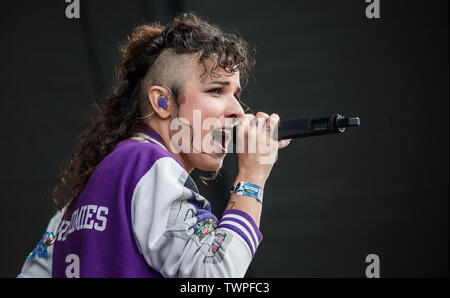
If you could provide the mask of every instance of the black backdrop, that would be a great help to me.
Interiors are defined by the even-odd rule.
[[[74,148],[76,137],[92,110],[92,104],[111,90],[114,81],[113,68],[118,56],[117,46],[134,26],[145,21],[159,20],[163,23],[176,12],[193,11],[230,30],[236,30],[256,48],[257,64],[244,98],[254,111],[276,112],[284,119],[339,113],[361,117],[361,127],[344,134],[296,140],[282,151],[266,186],[261,228],[264,239],[248,272],[247,277],[365,277],[365,256],[375,252],[381,259],[381,277],[417,277],[448,276],[448,201],[449,197],[448,120],[449,96],[448,89],[448,1],[381,1],[381,19],[368,19],[365,15],[366,2],[362,0],[335,1],[331,0],[279,1],[119,1],[81,0],[81,19],[66,19],[66,1],[7,1],[1,4],[0,33],[1,83],[0,94],[1,128],[1,232],[0,277],[13,277],[17,275],[25,258],[40,238],[53,212],[48,195],[65,160]],[[235,156],[226,159],[221,179],[206,186],[198,182],[202,194],[210,200],[215,214],[220,215],[226,204],[227,192],[236,175]]]

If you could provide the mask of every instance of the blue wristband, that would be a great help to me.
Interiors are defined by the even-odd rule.
[[[248,182],[240,181],[237,185],[232,187],[230,193],[233,194],[248,196],[255,198],[257,200],[262,203],[263,199],[263,189],[259,186],[255,184]]]

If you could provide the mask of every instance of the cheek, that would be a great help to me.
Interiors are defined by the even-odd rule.
[[[225,108],[224,104],[218,101],[210,100],[209,103],[204,105],[201,110],[202,121],[202,125],[203,125],[209,129],[207,130],[211,129],[211,126],[216,125],[222,125],[221,122],[221,115],[223,115]]]
[[[220,118],[221,114],[222,114],[226,107],[224,102],[217,98],[213,98],[210,94],[199,90],[192,90],[195,88],[186,90],[184,94],[183,102],[180,108],[181,116],[185,118],[190,120],[190,124],[192,122],[195,110],[197,115],[201,113],[201,119],[203,124],[203,120],[210,118]]]
[[[202,137],[206,136],[212,129],[222,126],[221,121],[221,116],[223,112],[223,107],[221,104],[215,103],[210,102],[210,104],[200,105],[192,105],[186,108],[186,110],[180,111],[180,117],[185,118],[196,131],[201,130]]]

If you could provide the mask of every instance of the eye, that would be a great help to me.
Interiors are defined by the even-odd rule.
[[[220,95],[222,92],[222,88],[214,88],[207,91],[209,93],[216,94]]]

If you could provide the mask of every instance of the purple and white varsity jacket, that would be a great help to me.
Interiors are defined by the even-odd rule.
[[[241,210],[226,210],[220,221],[212,214],[209,202],[198,193],[197,186],[178,160],[166,148],[161,137],[151,129],[146,127],[130,139],[120,142],[115,148],[98,166],[77,198],[51,219],[45,234],[34,250],[27,258],[18,277],[141,277],[145,278],[162,277],[243,277],[262,238],[260,231],[251,217]],[[48,241],[49,234],[56,240],[50,246]]]

